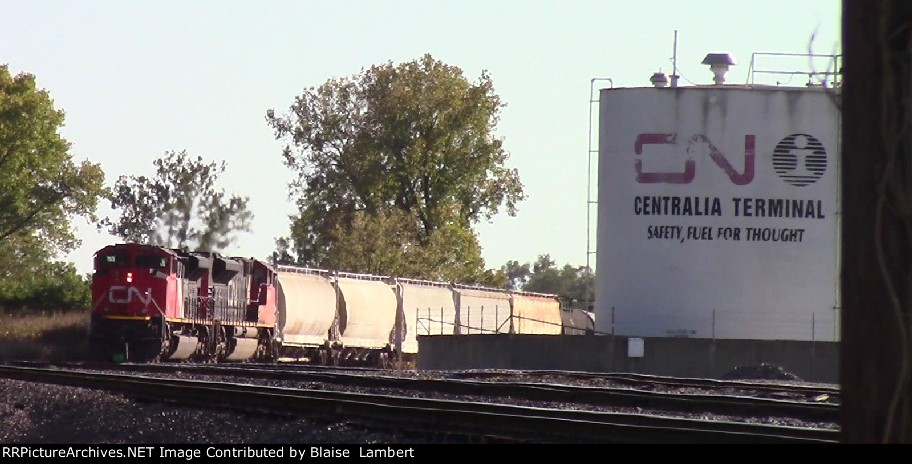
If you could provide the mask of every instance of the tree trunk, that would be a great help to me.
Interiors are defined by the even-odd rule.
[[[912,17],[912,3],[905,0],[843,0],[843,36],[845,72],[842,98],[843,108],[842,131],[843,143],[842,187],[843,196],[841,285],[842,305],[841,383],[842,387],[842,440],[847,443],[912,442],[912,427],[910,423],[910,368],[908,332],[912,286],[912,184],[909,128],[910,108],[910,44]]]

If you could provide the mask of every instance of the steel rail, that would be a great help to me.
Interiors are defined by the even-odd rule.
[[[745,380],[730,380],[706,378],[681,377],[625,372],[598,372],[555,370],[510,370],[488,369],[471,369],[445,372],[449,376],[455,378],[477,378],[507,376],[558,376],[581,379],[602,379],[637,384],[666,385],[672,387],[684,387],[726,389],[726,388],[773,392],[788,392],[815,396],[825,394],[836,397],[840,392],[839,387],[828,384],[806,385],[790,383],[764,382]],[[277,364],[243,364],[247,366],[270,369],[292,369],[313,371],[374,372],[382,373],[388,369],[369,367],[354,367],[326,366],[281,362]]]
[[[479,378],[505,376],[559,376],[582,379],[601,379],[640,384],[645,383],[678,387],[712,388],[723,389],[727,388],[760,391],[804,393],[810,395],[828,394],[836,397],[840,392],[840,388],[821,385],[809,385],[755,382],[738,380],[726,380],[703,378],[677,377],[646,374],[614,372],[592,372],[549,370],[530,370],[526,371],[506,370],[501,371],[491,370],[470,370],[451,373],[451,377],[468,378]]]
[[[184,371],[204,375],[220,375],[291,381],[312,381],[368,388],[391,388],[421,391],[432,391],[457,395],[506,396],[536,401],[584,404],[621,407],[636,407],[657,410],[721,414],[741,417],[760,416],[774,416],[835,423],[838,419],[839,409],[838,404],[754,397],[739,395],[684,394],[604,387],[583,386],[537,382],[498,382],[454,379],[421,379],[385,376],[377,374],[369,375],[345,372],[319,372],[295,370],[240,367],[233,365],[162,364],[75,364],[59,363],[52,366],[65,369],[116,370],[135,372],[169,373]]]
[[[462,432],[468,431],[529,440],[636,442],[782,443],[787,442],[831,442],[836,440],[836,430],[783,427],[757,424],[705,421],[657,416],[539,408],[495,404],[315,390],[300,390],[216,382],[206,382],[16,367],[0,367],[0,375],[17,379],[117,391],[131,396],[201,405],[287,414],[318,413],[351,417]]]
[[[206,375],[222,375],[295,381],[313,381],[369,388],[391,388],[468,395],[491,396],[506,396],[536,401],[571,403],[623,407],[635,407],[659,410],[695,413],[712,413],[742,417],[759,416],[775,416],[834,423],[838,421],[839,405],[830,403],[754,397],[742,395],[690,394],[673,393],[594,386],[584,386],[537,382],[499,382],[457,379],[421,379],[348,372],[321,372],[226,365],[173,364],[77,364],[59,363],[52,366],[65,369],[116,370],[140,372],[169,373],[183,371]]]

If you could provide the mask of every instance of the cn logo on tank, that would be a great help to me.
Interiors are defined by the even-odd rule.
[[[804,186],[814,183],[823,176],[827,166],[827,156],[822,143],[813,136],[805,134],[792,134],[782,139],[776,146],[773,152],[772,161],[776,173],[787,183],[797,186]]]
[[[644,133],[637,136],[634,147],[637,158],[635,162],[636,182],[644,183],[690,184],[694,179],[696,174],[696,158],[704,159],[708,157],[729,179],[735,185],[747,185],[754,180],[756,152],[755,145],[755,135],[749,134],[744,136],[743,169],[739,172],[725,155],[703,133],[690,137],[687,142],[686,155],[681,171],[665,172],[646,171],[643,167],[644,146],[654,144],[664,145],[677,143],[677,134],[663,133]],[[801,186],[811,184],[822,176],[826,168],[826,154],[822,144],[818,139],[806,134],[794,134],[784,138],[777,144],[772,157],[774,169],[781,178],[792,185]]]
[[[696,165],[695,158],[702,154],[708,154],[709,158],[724,172],[735,185],[747,185],[754,179],[755,135],[745,135],[743,171],[739,173],[729,161],[709,139],[706,135],[698,134],[690,137],[686,151],[687,155],[682,171],[676,172],[644,172],[642,164],[643,146],[651,144],[676,144],[676,134],[660,133],[646,133],[637,135],[635,143],[635,152],[637,156],[635,167],[638,183],[654,183],[687,184],[693,182],[696,172]]]

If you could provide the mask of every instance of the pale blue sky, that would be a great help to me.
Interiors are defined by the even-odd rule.
[[[284,113],[302,90],[338,76],[349,76],[375,63],[408,61],[426,53],[462,69],[471,81],[487,68],[499,94],[507,104],[497,130],[511,156],[508,164],[518,169],[528,197],[514,218],[502,214],[477,226],[487,267],[498,267],[511,258],[528,262],[547,252],[561,265],[586,263],[586,186],[590,78],[609,77],[617,88],[647,86],[649,76],[660,68],[670,74],[674,30],[678,30],[678,64],[682,85],[711,83],[712,74],[700,63],[707,52],[729,52],[738,62],[727,77],[729,83],[745,83],[752,52],[806,52],[814,34],[813,51],[831,54],[840,44],[840,0],[690,1],[212,1],[0,1],[0,63],[8,63],[13,72],[32,72],[67,116],[63,134],[72,144],[73,157],[101,163],[110,185],[123,174],[153,174],[152,161],[168,150],[182,150],[229,163],[221,185],[231,192],[248,196],[255,215],[251,234],[243,234],[230,254],[265,257],[274,249],[274,238],[288,233],[288,215],[294,211],[285,187],[291,176],[281,162],[281,146],[263,120],[268,107]],[[77,219],[83,246],[68,256],[85,273],[91,269],[91,253],[116,239]]]

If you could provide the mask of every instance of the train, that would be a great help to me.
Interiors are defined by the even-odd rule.
[[[254,258],[230,257],[207,251],[192,251],[135,243],[122,243],[104,247],[95,253],[92,283],[92,304],[88,340],[92,360],[145,362],[168,361],[206,362],[255,361],[268,362],[286,358],[327,365],[369,365],[387,367],[396,361],[410,361],[418,354],[418,335],[520,334],[583,335],[593,333],[594,323],[591,313],[569,307],[556,295],[457,284],[271,264]]]

